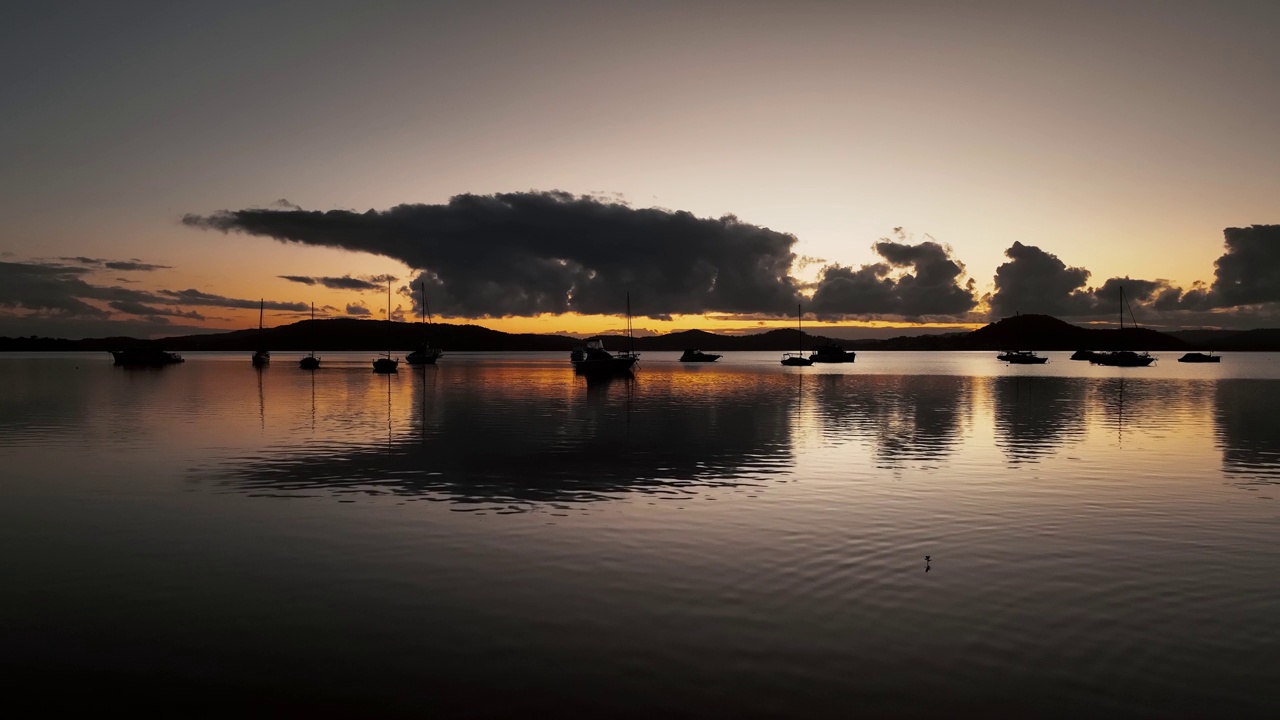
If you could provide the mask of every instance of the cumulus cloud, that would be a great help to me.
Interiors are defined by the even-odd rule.
[[[1253,225],[1246,228],[1225,228],[1224,233],[1226,252],[1215,261],[1215,279],[1209,291],[1211,303],[1218,308],[1252,304],[1280,302],[1280,225]]]
[[[951,257],[950,249],[932,240],[911,245],[898,227],[898,241],[883,239],[872,247],[885,261],[854,268],[835,265],[826,266],[817,282],[810,308],[821,317],[862,317],[895,316],[906,318],[962,315],[977,306],[972,279],[963,286],[958,283],[965,273],[964,266]]]
[[[241,232],[289,242],[366,252],[394,258],[422,271],[412,282],[426,281],[434,310],[450,315],[501,317],[569,312],[620,313],[630,290],[638,314],[662,318],[671,313],[752,312],[786,314],[798,299],[798,285],[789,275],[795,236],[742,222],[735,217],[699,218],[687,212],[635,208],[613,201],[555,191],[456,196],[442,205],[402,205],[383,211],[312,211],[272,209],[246,209],[183,217],[185,225],[225,232]]]
[[[369,308],[363,305],[351,303],[353,304],[347,304],[345,309],[347,314],[351,316],[370,316],[371,312]]]

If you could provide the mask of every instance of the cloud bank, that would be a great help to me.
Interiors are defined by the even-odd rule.
[[[789,274],[796,237],[740,221],[735,217],[699,218],[687,212],[635,208],[617,202],[559,192],[527,192],[489,195],[460,195],[441,205],[402,205],[383,211],[306,211],[295,209],[246,209],[183,217],[184,225],[226,232],[240,232],[290,242],[364,252],[391,257],[423,272],[413,282],[425,281],[433,310],[449,316],[484,317],[525,316],[547,313],[618,314],[625,309],[627,291],[632,293],[634,313],[659,318],[678,313],[728,312],[785,314],[799,299],[799,285]]]
[[[0,310],[10,311],[0,314],[0,334],[22,332],[36,326],[41,334],[55,333],[65,337],[83,337],[87,334],[108,335],[144,328],[150,333],[170,324],[170,318],[197,321],[207,320],[207,316],[184,306],[231,308],[258,308],[258,300],[231,298],[193,289],[148,291],[116,286],[97,285],[85,278],[104,264],[86,263],[71,257],[72,264],[45,262],[16,262],[0,261]],[[303,303],[267,301],[266,307],[278,310],[300,311],[310,307]]]

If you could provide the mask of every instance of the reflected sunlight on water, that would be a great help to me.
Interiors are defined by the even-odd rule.
[[[61,677],[120,690],[165,683],[175,693],[217,690],[231,709],[243,701],[379,711],[487,709],[497,713],[817,714],[834,706],[905,715],[961,712],[1162,715],[1224,709],[1254,713],[1280,701],[1275,663],[1280,457],[1280,369],[1272,355],[1229,355],[1220,366],[1092,367],[1057,355],[1045,366],[1007,368],[988,353],[861,353],[855,365],[783,369],[773,353],[731,355],[714,365],[684,367],[669,353],[646,353],[636,377],[591,380],[573,375],[559,354],[451,354],[437,366],[374,376],[364,354],[326,353],[321,371],[307,374],[282,354],[260,372],[241,354],[191,354],[184,365],[154,370],[114,369],[105,356],[0,356],[1,549],[12,590],[0,626],[0,660],[20,678]]]

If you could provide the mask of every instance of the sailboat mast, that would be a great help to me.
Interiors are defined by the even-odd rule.
[[[388,349],[387,356],[389,360],[391,356],[392,340],[392,330],[390,309],[391,303],[391,281],[388,279],[388,303],[387,307],[388,329]]]
[[[635,348],[632,324],[631,309],[629,295],[628,291],[626,297],[627,321],[627,330],[630,341],[630,350],[634,355]]]
[[[798,345],[799,352],[803,354],[803,343],[802,320],[802,313],[801,304],[798,303],[797,308]]]
[[[315,329],[314,324],[315,314],[314,303],[312,300],[311,305],[311,315],[312,325],[310,331],[313,348],[311,351],[311,355],[314,356],[315,352],[314,347],[314,343]]]

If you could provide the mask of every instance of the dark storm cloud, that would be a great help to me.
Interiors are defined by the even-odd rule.
[[[1274,302],[1280,302],[1280,225],[1253,225],[1246,228],[1225,228],[1224,233],[1226,252],[1215,261],[1215,279],[1209,292],[1211,303],[1217,307],[1227,307]]]
[[[627,290],[634,296],[636,313],[653,317],[707,311],[784,313],[797,302],[797,283],[788,275],[795,236],[741,222],[731,215],[717,219],[699,218],[687,212],[632,208],[615,202],[560,192],[529,192],[488,195],[459,195],[442,205],[402,205],[380,212],[251,209],[185,216],[186,226],[269,237],[288,242],[347,249],[392,257],[424,272],[412,282],[426,281],[433,309],[448,315],[505,316],[566,312],[617,313],[624,309]]]
[[[365,279],[348,276],[336,277],[316,277],[285,275],[281,275],[280,278],[299,283],[310,285],[320,285],[331,289],[365,291],[374,290],[382,290],[388,276],[375,276]]]
[[[821,317],[880,316],[897,316],[908,318],[965,314],[977,305],[972,280],[964,287],[957,283],[964,274],[964,266],[952,258],[948,249],[933,241],[912,244],[884,239],[872,247],[886,262],[869,264],[856,268],[833,265],[824,268],[809,307]]]
[[[368,316],[372,314],[369,308],[355,304],[346,304],[346,314],[354,316]]]

